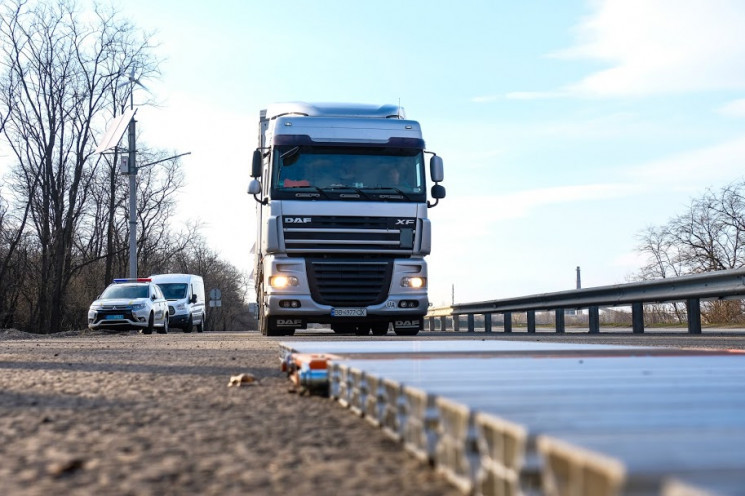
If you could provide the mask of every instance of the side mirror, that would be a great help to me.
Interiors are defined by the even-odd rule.
[[[249,184],[248,189],[248,194],[255,195],[260,194],[261,192],[261,184],[257,179],[253,179]]]
[[[257,149],[253,153],[251,175],[251,177],[256,178],[261,176],[262,172],[262,154],[261,150]]]
[[[438,204],[440,199],[445,198],[446,192],[445,187],[438,184],[434,184],[431,189],[431,195],[435,200],[434,204],[429,202],[427,204],[428,208],[432,208]]]
[[[197,295],[195,294],[193,294],[190,299],[191,304],[192,303],[196,303],[197,301]]]
[[[259,199],[258,195],[260,195],[262,190],[261,183],[257,179],[253,179],[249,184],[248,189],[248,194],[253,195],[255,200],[263,205],[268,204],[268,199],[263,200]]]
[[[157,297],[154,293],[152,296],[151,294],[151,300],[154,301],[158,298]]]
[[[444,170],[443,161],[441,157],[435,155],[430,158],[430,173],[432,181],[436,183],[440,182],[444,180]]]

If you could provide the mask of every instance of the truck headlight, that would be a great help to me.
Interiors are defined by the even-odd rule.
[[[276,288],[285,288],[291,286],[298,286],[299,282],[297,277],[294,276],[278,275],[269,278],[269,283],[271,287]]]
[[[417,276],[408,276],[401,279],[401,287],[416,288],[414,289],[422,288],[426,287],[426,278]]]

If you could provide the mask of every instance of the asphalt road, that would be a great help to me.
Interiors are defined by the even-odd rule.
[[[306,395],[294,390],[279,368],[279,342],[286,340],[375,339],[337,336],[326,332],[302,332],[292,338],[265,338],[255,332],[151,335],[91,333],[87,332],[42,336],[0,330],[0,493],[4,495],[131,495],[334,494],[357,495],[455,495],[459,492],[427,465],[421,464],[378,430],[325,397]],[[590,336],[585,333],[491,334],[422,333],[416,339],[526,339],[745,350],[745,331],[708,332],[698,337],[670,331],[640,335],[618,332]],[[244,372],[256,378],[254,383],[228,387],[230,378]]]

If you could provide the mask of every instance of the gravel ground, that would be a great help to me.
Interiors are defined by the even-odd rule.
[[[421,464],[373,427],[326,398],[293,393],[289,380],[279,370],[279,340],[261,337],[255,333],[221,333],[152,335],[124,334],[80,334],[42,338],[13,331],[0,331],[0,492],[4,495],[144,495],[321,494],[370,495],[392,494],[453,495],[459,493],[429,467]],[[245,372],[257,377],[255,384],[228,388],[230,377]]]
[[[152,335],[73,332],[41,337],[12,330],[0,330],[0,492],[4,495],[133,495],[334,494],[357,495],[456,495],[460,493],[428,466],[421,464],[381,432],[326,398],[298,393],[279,369],[279,342],[285,339],[263,337],[254,332]],[[745,333],[734,331],[704,336],[637,336],[614,334],[606,336],[493,334],[423,333],[422,338],[554,340],[703,348],[745,349]],[[229,388],[230,377],[242,373],[253,374],[255,383]],[[346,339],[332,334],[300,336],[289,339]]]

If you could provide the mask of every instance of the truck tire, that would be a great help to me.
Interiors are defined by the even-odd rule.
[[[204,323],[205,317],[203,313],[200,320],[200,323],[196,325],[196,330],[198,333],[202,333],[204,330]]]
[[[263,314],[260,310],[259,319],[259,329],[262,335],[270,337],[274,337],[288,335],[290,336],[294,334],[294,329],[287,330],[285,329],[278,329],[271,324],[271,319]]]
[[[339,334],[351,334],[355,333],[355,328],[354,324],[332,324],[331,327],[334,333]]]
[[[384,322],[382,323],[373,323],[371,326],[371,331],[373,336],[383,336],[387,334],[389,327],[389,322]]]
[[[259,310],[258,326],[261,334],[262,335],[267,336],[268,334],[268,318],[264,315],[262,310],[260,308]]]
[[[193,319],[191,313],[187,322],[187,323],[183,329],[184,332],[187,333],[191,333],[193,329]]]

